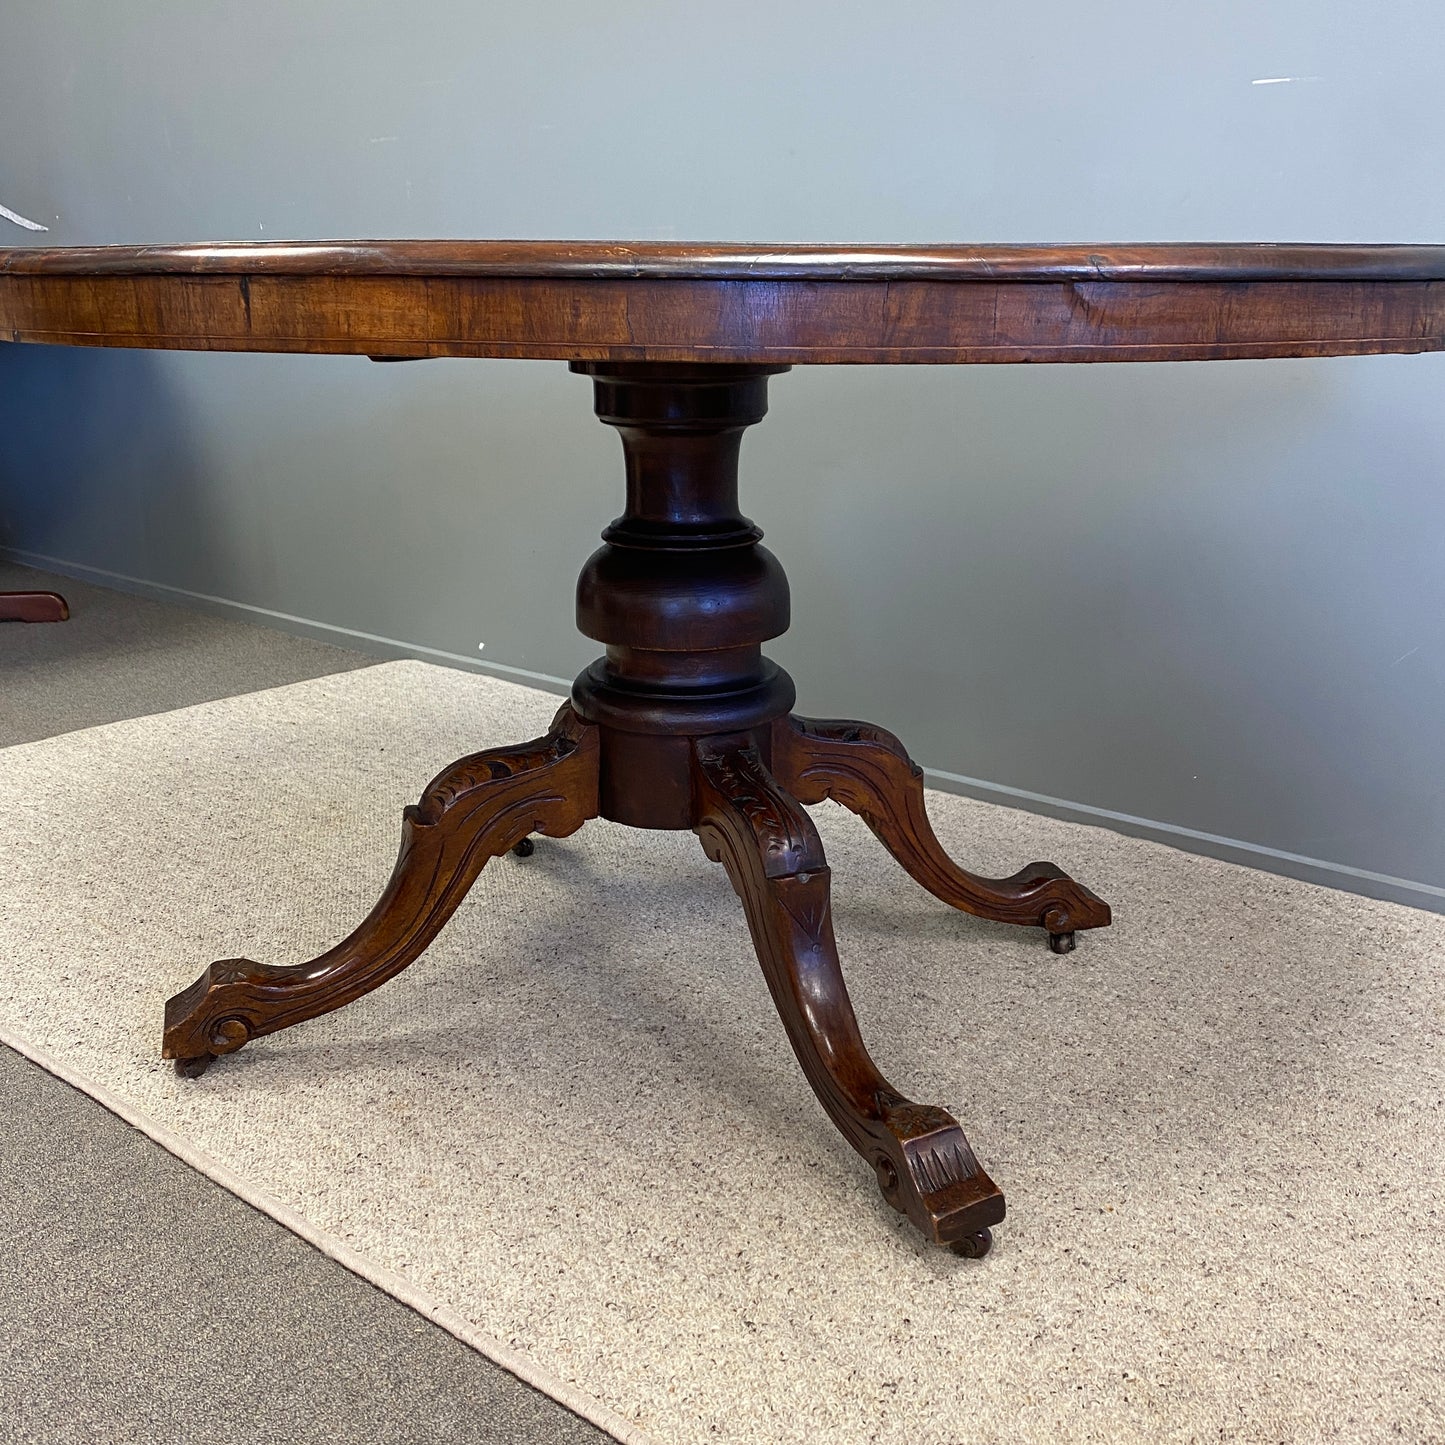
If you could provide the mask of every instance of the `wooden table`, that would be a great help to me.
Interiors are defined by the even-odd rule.
[[[839,1130],[875,1171],[884,1197],[932,1239],[966,1255],[983,1255],[1005,1203],[948,1111],[911,1102],[882,1077],[867,1053],[843,982],[831,923],[829,869],[805,805],[830,797],[859,814],[907,872],[945,903],[985,918],[1042,929],[1057,952],[1111,919],[1107,904],[1048,862],[1000,879],[976,877],[945,856],[927,821],[921,775],[895,736],[868,724],[795,717],[793,681],[761,652],[789,623],[787,579],[737,504],[737,454],[744,429],[764,417],[768,379],[796,363],[981,363],[1313,357],[1445,348],[1445,246],[824,247],[437,241],[0,250],[0,334],[19,342],[208,350],[350,353],[380,358],[503,357],[563,359],[593,380],[597,415],[622,436],[626,505],[583,568],[577,589],[577,624],[606,654],[581,674],[546,737],[469,756],[443,769],[404,816],[400,858],[380,902],[348,938],[308,964],[284,968],[235,959],[216,963],[166,1005],[163,1053],[190,1075],[254,1039],[342,1006],[405,969],[437,934],[490,857],[530,850],[530,834],[568,835],[597,815],[641,828],[692,829],[739,892],[769,988],[808,1081]]]

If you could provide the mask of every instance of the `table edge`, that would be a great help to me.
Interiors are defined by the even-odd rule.
[[[1366,280],[1389,281],[1445,281],[1445,245],[1358,243],[1153,243],[1090,245],[831,245],[565,241],[358,240],[335,241],[206,242],[172,246],[26,247],[0,249],[0,275],[51,275],[409,276],[645,280],[771,280],[804,282],[929,281],[1058,282],[1081,281],[1135,283]]]

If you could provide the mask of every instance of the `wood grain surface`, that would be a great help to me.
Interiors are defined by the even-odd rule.
[[[1418,352],[1445,348],[1445,246],[1222,245],[827,247],[480,241],[358,241],[0,250],[0,335],[19,342],[179,349],[345,353],[392,357],[507,357],[602,361],[781,363],[945,363],[1164,360]]]

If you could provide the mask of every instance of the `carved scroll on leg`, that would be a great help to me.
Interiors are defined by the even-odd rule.
[[[567,704],[559,713],[550,732],[538,741],[476,753],[449,766],[429,784],[418,804],[405,810],[400,855],[388,885],[373,911],[348,938],[309,963],[281,968],[237,958],[212,964],[198,980],[166,1004],[163,1055],[176,1060],[181,1073],[199,1074],[214,1056],[235,1051],[249,1040],[336,1009],[384,983],[415,960],[436,936],[490,858],[502,855],[534,831],[565,837],[597,814],[598,754],[596,728],[579,720]]]
[[[917,882],[945,903],[988,920],[1046,928],[1056,951],[1068,951],[1076,930],[1107,926],[1112,919],[1108,904],[1049,862],[1034,862],[1008,878],[982,878],[954,864],[937,840],[927,816],[922,774],[894,735],[881,728],[854,722],[813,720],[795,717],[781,720],[774,731],[774,767],[781,782],[805,804],[831,798],[861,817],[894,857]]]
[[[708,856],[722,863],[744,905],[752,937],[771,992],[805,1076],[837,1128],[874,1169],[885,1198],[931,1238],[964,1254],[981,1255],[989,1245],[988,1227],[1004,1217],[1004,1197],[979,1164],[957,1122],[943,1109],[911,1103],[884,1080],[866,1051],[841,972],[831,921],[828,868],[816,830],[804,810],[777,785],[752,747],[725,748],[702,740],[696,745],[697,832]]]

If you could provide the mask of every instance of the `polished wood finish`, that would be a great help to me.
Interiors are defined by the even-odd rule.
[[[423,240],[209,242],[186,245],[0,249],[0,273],[93,276],[118,275],[271,274],[345,276],[440,276],[537,278],[849,281],[902,279],[1054,281],[1090,280],[1243,282],[1261,280],[1440,280],[1442,245],[1220,243],[848,245],[429,239]]]
[[[1111,921],[1108,905],[1051,863],[1035,862],[1004,879],[974,875],[945,855],[926,818],[922,776],[896,737],[877,726],[794,717],[792,680],[761,649],[788,627],[789,593],[783,570],[738,506],[737,465],[742,433],[765,415],[768,380],[792,363],[1110,361],[1414,352],[1445,349],[1445,246],[834,247],[443,241],[0,250],[0,338],[103,346],[354,353],[382,360],[437,356],[559,357],[592,380],[598,417],[620,434],[626,466],[626,506],[582,571],[576,596],[578,626],[606,650],[579,678],[546,738],[471,756],[443,771],[404,817],[402,850],[389,886],[369,917],[337,947],[296,968],[224,960],[167,1003],[163,1052],[191,1075],[254,1039],[344,1005],[416,961],[491,857],[531,851],[530,834],[568,835],[595,815],[643,828],[692,829],[739,893],[769,990],[809,1084],[841,1133],[873,1169],[885,1199],[933,1240],[974,1258],[986,1253],[1005,1203],[951,1114],[900,1095],[870,1060],[845,987],[832,926],[829,867],[805,805],[830,798],[860,815],[901,865],[945,904],[989,920],[1042,929],[1057,952]]]
[[[1445,247],[1236,245],[831,247],[587,243],[372,241],[0,250],[0,334],[16,341],[212,350],[335,352],[390,357],[521,357],[600,361],[883,363],[1165,360],[1426,351],[1445,347]]]
[[[983,878],[954,865],[938,842],[927,817],[922,773],[893,734],[867,723],[823,721],[793,717],[774,730],[773,768],[783,786],[803,803],[817,803],[830,798],[860,816],[898,862],[920,885],[950,906],[996,922],[1039,926],[1046,929],[1055,952],[1072,951],[1077,930],[1106,926],[1112,921],[1109,905],[1050,863],[1037,862],[1004,879]]]
[[[544,739],[467,756],[442,771],[404,815],[401,851],[389,884],[371,914],[346,939],[310,963],[285,968],[236,958],[212,964],[193,985],[167,1002],[162,1051],[184,1074],[199,1075],[215,1057],[234,1052],[250,1040],[334,1010],[379,986],[416,960],[450,917],[488,861],[508,851],[533,832],[566,837],[597,813],[597,732],[564,706]]]
[[[945,902],[981,917],[1045,929],[1054,945],[1110,921],[1108,906],[1049,863],[1034,863],[1007,880],[978,878],[947,859],[926,821],[921,775],[891,733],[862,724],[819,723],[792,717],[793,680],[761,652],[789,623],[789,593],[784,571],[738,506],[738,456],[743,431],[766,415],[768,380],[782,367],[574,362],[592,380],[598,418],[619,432],[626,462],[626,505],[582,570],[576,593],[578,628],[606,646],[606,654],[581,674],[547,739],[468,758],[442,773],[406,817],[401,855],[389,887],[371,915],[350,937],[311,963],[285,968],[232,959],[215,964],[167,1005],[163,1051],[191,1076],[251,1040],[342,1006],[413,963],[461,900],[487,859],[525,846],[530,832],[570,833],[593,815],[642,828],[692,829],[726,870],[744,906],[765,977],[804,1073],[830,1118],[874,1170],[885,1198],[935,1241],[974,1258],[985,1253],[1006,1205],[951,1115],[939,1107],[915,1105],[881,1077],[866,1050],[846,991],[831,924],[828,868],[816,830],[800,804],[831,797],[860,813],[907,870]]]
[[[956,1121],[944,1109],[915,1104],[896,1091],[880,1073],[866,1051],[841,973],[831,920],[830,874],[816,829],[801,806],[772,779],[756,746],[701,739],[695,746],[698,835],[708,856],[721,863],[740,897],[769,988],[806,1077],[837,1128],[874,1170],[885,1199],[932,1239],[975,1257],[988,1251],[989,1227],[1005,1217],[1004,1197],[980,1165]]]
[[[67,620],[69,616],[68,604],[60,594],[48,591],[20,591],[0,594],[0,622],[14,621],[23,622],[54,622]]]
[[[796,694],[790,676],[762,655],[762,644],[787,630],[790,594],[782,566],[760,543],[761,531],[738,510],[738,456],[743,430],[765,415],[767,379],[779,368],[687,365],[573,363],[593,380],[597,415],[622,437],[627,478],[626,511],[603,532],[603,546],[586,562],[576,588],[578,630],[606,646],[606,653],[577,679],[571,696],[579,714],[602,728],[602,815],[632,826],[685,829],[693,822],[691,737],[757,730],[788,714]]]

